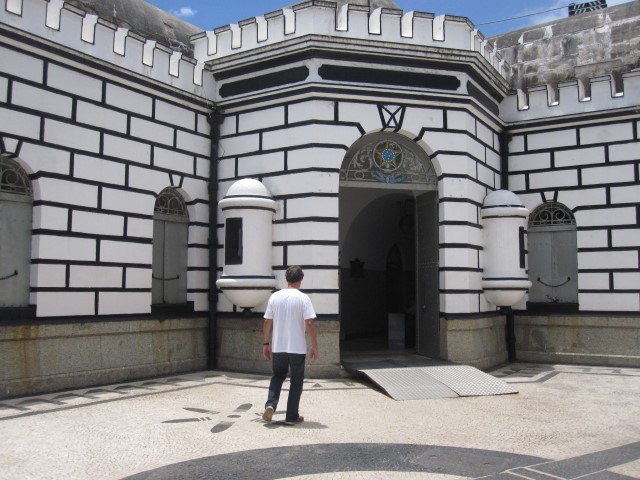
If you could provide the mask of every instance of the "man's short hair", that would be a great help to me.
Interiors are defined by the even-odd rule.
[[[298,282],[302,280],[304,276],[303,271],[299,265],[294,265],[287,268],[286,272],[285,277],[288,283],[293,284]]]

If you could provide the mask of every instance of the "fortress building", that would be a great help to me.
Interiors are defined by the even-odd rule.
[[[205,32],[139,0],[0,0],[0,398],[212,368],[267,373],[270,365],[262,360],[262,315],[270,292],[283,286],[286,266],[299,263],[305,271],[304,289],[316,307],[321,355],[309,375],[337,375],[344,356],[356,349],[394,349],[487,369],[512,360],[640,367],[640,0],[593,11],[488,39],[465,17],[403,11],[392,1],[307,1]]]

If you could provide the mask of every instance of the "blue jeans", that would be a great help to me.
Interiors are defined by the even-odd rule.
[[[299,405],[303,387],[306,354],[294,354],[279,352],[277,353],[272,353],[272,365],[273,373],[270,383],[267,401],[265,407],[271,405],[276,410],[279,400],[281,389],[290,367],[291,372],[290,387],[287,404],[286,421],[292,421],[298,419],[299,415]]]

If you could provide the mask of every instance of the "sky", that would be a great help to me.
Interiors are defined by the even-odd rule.
[[[587,0],[394,0],[405,12],[414,11],[433,13],[437,15],[445,14],[468,17],[481,32],[487,37],[510,31],[567,17],[568,13],[567,6],[571,3],[580,3]],[[303,2],[294,0],[145,0],[150,3],[181,18],[186,21],[205,30],[210,30],[277,10],[289,5]],[[631,0],[607,0],[608,7],[628,2]]]

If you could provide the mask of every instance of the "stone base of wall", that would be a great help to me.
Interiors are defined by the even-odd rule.
[[[469,365],[479,369],[486,370],[506,363],[508,359],[505,328],[506,324],[506,315],[496,315],[479,318],[451,319],[441,318],[440,323],[441,358],[456,363]]]
[[[517,361],[536,362],[628,367],[640,367],[640,317],[567,315],[563,316],[541,315],[525,315],[516,313],[515,321]]]
[[[227,316],[218,313],[217,325],[217,366],[219,370],[250,373],[271,374],[271,362],[264,360],[262,353],[263,338],[262,334],[264,321],[261,317],[253,316],[244,317],[240,316]],[[306,378],[335,378],[341,376],[339,338],[340,334],[340,326],[338,320],[316,320],[315,324],[318,336],[319,356],[318,360],[312,363],[308,358],[305,373]]]
[[[3,326],[0,330],[0,398],[6,398],[52,392],[67,389],[74,389],[207,369],[207,344],[208,318],[193,318],[122,320],[89,320],[85,322],[57,319],[49,323],[33,323],[16,326]]]

